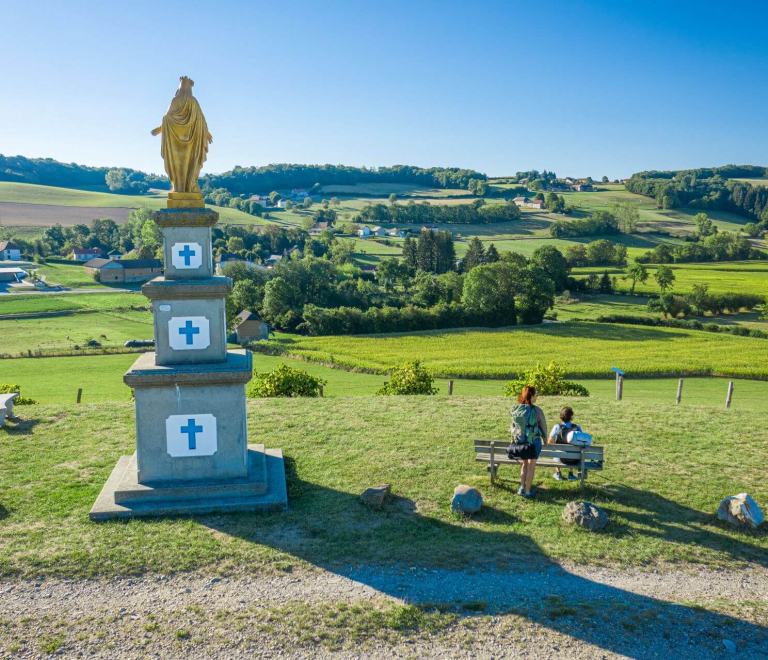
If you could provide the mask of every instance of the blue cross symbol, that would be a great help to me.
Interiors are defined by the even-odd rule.
[[[188,418],[188,426],[182,426],[180,430],[184,433],[188,434],[189,447],[190,451],[196,449],[196,434],[203,431],[203,427],[195,424],[194,418]]]
[[[193,336],[200,333],[200,329],[193,326],[192,321],[188,320],[183,328],[179,328],[179,334],[186,336],[186,345],[192,345],[194,340]]]
[[[179,256],[183,258],[186,266],[189,266],[191,257],[197,253],[191,249],[189,245],[185,245],[183,250],[179,251]]]

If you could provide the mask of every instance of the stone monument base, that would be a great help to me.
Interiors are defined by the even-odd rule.
[[[263,445],[248,444],[249,471],[246,478],[223,481],[195,481],[186,483],[158,484],[138,484],[136,455],[121,456],[88,515],[91,520],[98,521],[112,518],[196,514],[217,512],[256,511],[271,511],[287,509],[287,490],[282,449],[265,449]]]

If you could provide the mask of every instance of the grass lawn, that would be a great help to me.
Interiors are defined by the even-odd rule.
[[[579,421],[606,449],[606,470],[592,476],[581,496],[606,509],[612,522],[605,531],[592,534],[565,526],[560,515],[564,504],[578,496],[575,484],[554,482],[550,470],[538,470],[539,498],[530,502],[516,496],[515,470],[502,469],[497,487],[490,487],[486,470],[473,461],[472,437],[507,438],[509,401],[498,398],[369,397],[249,401],[249,436],[283,448],[287,459],[290,511],[269,515],[239,514],[92,523],[86,515],[119,456],[134,451],[133,408],[130,403],[34,406],[19,409],[26,422],[0,433],[0,500],[4,516],[0,525],[0,574],[27,576],[125,575],[143,571],[170,572],[209,566],[286,569],[306,562],[331,569],[362,564],[404,563],[423,567],[515,566],[523,556],[595,564],[662,566],[672,562],[693,562],[731,566],[765,562],[768,534],[735,531],[717,522],[714,515],[721,497],[748,490],[759,503],[768,499],[768,483],[746,456],[766,455],[768,442],[765,432],[744,435],[742,428],[763,429],[763,414],[695,407],[588,400],[579,402]],[[450,513],[449,503],[454,486],[461,482],[481,488],[486,505],[482,513],[466,521]],[[368,485],[391,482],[396,498],[381,512],[360,505],[358,496]],[[541,402],[550,422],[567,399],[549,398]],[[717,451],[708,440],[718,437]]]
[[[149,301],[138,292],[127,292],[125,293],[90,293],[57,295],[59,294],[42,295],[38,294],[6,296],[0,297],[0,315],[70,310],[98,310],[103,311],[120,310],[132,307],[149,307]]]
[[[44,264],[40,264],[37,269],[37,274],[41,279],[44,277],[47,284],[57,284],[74,289],[80,288],[97,289],[104,289],[111,288],[97,281],[91,276],[86,273],[83,264],[62,264],[49,262]],[[125,283],[119,283],[116,288],[140,288],[140,285]]]
[[[83,388],[83,402],[128,401],[130,396],[129,388],[121,381],[124,374],[137,357],[136,353],[111,355],[0,360],[0,382],[19,384],[23,393],[43,403],[69,403],[75,401],[78,388]],[[268,371],[283,363],[306,371],[327,381],[324,390],[325,397],[366,396],[374,395],[386,380],[386,376],[330,368],[319,364],[274,356],[254,354],[254,371]],[[674,401],[677,389],[677,379],[630,377],[625,380],[624,397],[626,401],[670,403]],[[685,378],[683,405],[723,405],[728,380],[716,378]],[[736,409],[768,411],[768,381],[736,380],[732,405]],[[506,381],[487,379],[454,379],[453,396],[496,397],[501,394]],[[582,379],[578,381],[588,388],[593,398],[611,399],[615,397],[615,380]],[[447,395],[448,380],[436,378],[435,385],[442,396]]]
[[[722,335],[700,331],[618,325],[567,322],[505,329],[466,329],[418,332],[406,334],[311,337],[281,335],[274,345],[286,353],[317,362],[331,363],[342,367],[382,373],[392,365],[419,358],[434,374],[446,377],[482,378],[507,378],[538,362],[547,363],[553,361],[567,365],[567,371],[574,377],[603,377],[610,373],[610,366],[617,366],[636,376],[677,376],[709,375],[767,379],[768,373],[768,340]]]
[[[99,312],[0,320],[1,352],[13,354],[29,350],[62,348],[66,350],[76,344],[80,345],[91,339],[99,341],[104,345],[121,345],[128,339],[153,339],[153,328],[151,311],[124,311],[122,312]]]

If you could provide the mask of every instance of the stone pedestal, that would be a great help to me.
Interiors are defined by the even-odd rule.
[[[89,514],[92,520],[122,517],[286,508],[287,498],[282,451],[247,442],[245,386],[252,376],[251,354],[246,351],[227,351],[224,299],[233,286],[230,278],[214,277],[211,253],[211,229],[219,215],[207,209],[169,209],[156,212],[155,220],[164,232],[165,275],[142,286],[142,292],[152,301],[156,352],[141,355],[124,377],[125,383],[134,389],[136,412],[136,454],[121,457]]]

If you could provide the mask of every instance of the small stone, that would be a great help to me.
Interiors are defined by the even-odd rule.
[[[479,512],[483,503],[482,496],[479,490],[473,487],[466,485],[459,485],[454,490],[454,494],[451,503],[451,509],[455,512],[463,514],[473,514]]]
[[[565,507],[562,516],[566,522],[591,530],[603,529],[608,523],[609,519],[605,511],[594,505],[588,502],[568,502]]]
[[[368,488],[361,494],[360,498],[363,503],[370,507],[377,508],[382,507],[391,492],[391,484],[384,484]]]
[[[723,639],[723,644],[728,651],[732,653],[736,653],[736,644],[732,641],[727,639]]]
[[[755,529],[765,520],[765,516],[755,501],[746,493],[741,493],[734,496],[723,499],[718,508],[717,516],[719,520],[722,520],[736,527],[745,527]]]
[[[220,582],[220,579],[215,577],[210,579],[210,583],[212,584]]]

